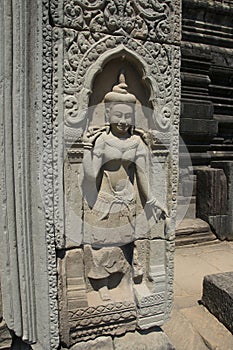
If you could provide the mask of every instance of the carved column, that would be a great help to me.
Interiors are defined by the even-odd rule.
[[[0,230],[1,250],[1,278],[3,301],[3,315],[9,328],[26,343],[36,344],[36,349],[57,349],[59,342],[58,332],[57,305],[56,262],[54,238],[54,214],[53,165],[53,157],[51,145],[52,138],[51,97],[52,90],[51,79],[52,75],[51,64],[51,29],[49,22],[48,1],[15,1],[1,1],[0,8],[0,19],[1,37],[0,41],[1,57],[0,71],[1,79],[0,93],[1,145],[1,226]],[[27,344],[24,349],[29,349]]]

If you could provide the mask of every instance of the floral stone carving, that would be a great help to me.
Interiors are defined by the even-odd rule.
[[[163,0],[148,1],[142,0],[131,1],[123,0],[98,0],[94,1],[88,0],[84,1],[80,0],[52,0],[50,5],[52,18],[55,24],[75,29],[81,31],[89,30],[96,37],[100,33],[120,33],[125,35],[129,35],[134,38],[146,40],[169,42],[179,41],[179,1]]]

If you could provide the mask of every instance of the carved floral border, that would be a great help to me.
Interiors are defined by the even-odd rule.
[[[45,235],[47,246],[48,272],[49,298],[50,307],[49,314],[50,336],[50,349],[53,350],[57,349],[59,342],[59,336],[58,331],[59,327],[58,322],[57,285],[56,255],[55,244],[55,230],[56,224],[54,218],[54,211],[56,211],[56,199],[57,192],[55,187],[57,166],[56,159],[56,149],[54,153],[53,147],[52,132],[54,123],[52,117],[52,59],[51,55],[52,47],[51,27],[48,20],[48,0],[42,0],[42,38],[43,42],[42,73],[42,100],[43,106],[42,110],[43,130],[42,143],[43,141],[43,149],[42,164],[43,192],[45,219]]]
[[[79,31],[83,31],[87,30],[93,33],[118,34],[125,34],[138,39],[165,42],[170,42],[174,43],[180,41],[180,0],[103,0],[51,0],[50,7],[51,15],[54,25],[63,27],[72,28]]]

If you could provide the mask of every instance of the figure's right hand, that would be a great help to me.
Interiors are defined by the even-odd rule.
[[[148,199],[147,204],[151,205],[150,206],[155,220],[157,222],[161,219],[165,220],[168,216],[167,210],[154,198],[149,200]]]

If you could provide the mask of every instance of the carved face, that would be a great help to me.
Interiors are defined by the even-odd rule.
[[[109,121],[111,126],[111,130],[117,134],[127,134],[127,133],[129,129],[134,123],[134,110],[132,106],[128,104],[122,103],[116,103],[118,104],[114,104],[110,107],[109,114]]]

